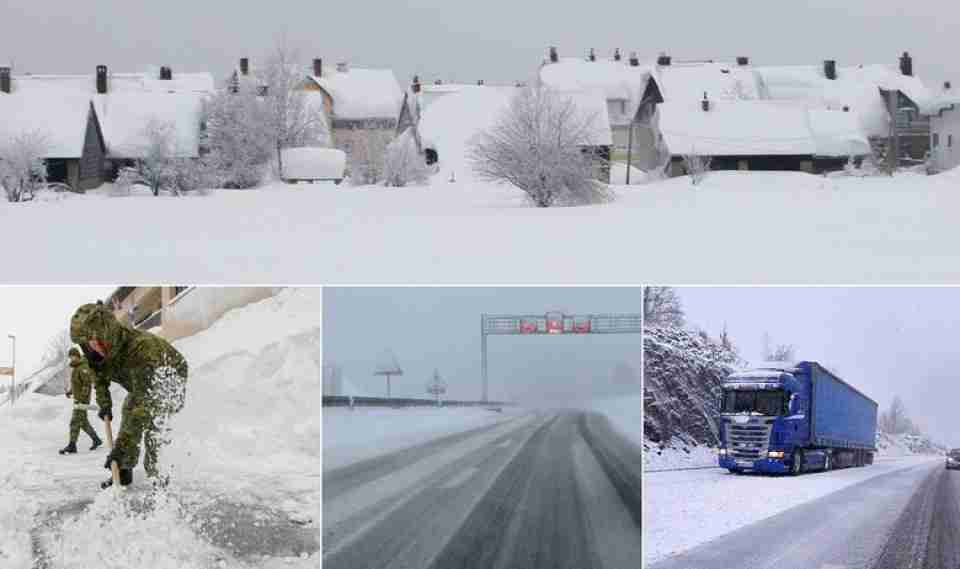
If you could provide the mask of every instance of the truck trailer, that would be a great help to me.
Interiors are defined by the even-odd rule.
[[[751,472],[799,474],[803,472],[872,464],[876,447],[877,403],[815,362],[803,361],[795,364],[774,365],[732,374],[723,382],[720,403],[720,434],[719,465],[733,473]]]

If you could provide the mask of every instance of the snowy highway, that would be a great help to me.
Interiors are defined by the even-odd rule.
[[[957,531],[960,526],[960,473],[944,471],[942,462],[928,456],[881,461],[870,467],[786,477],[736,476],[717,469],[694,472],[650,473],[647,479],[648,511],[644,512],[648,535],[646,558],[651,569],[775,568],[853,568],[871,569],[955,567],[960,559],[960,540]],[[683,487],[690,500],[677,500],[668,506],[664,496],[677,496]]]
[[[640,555],[640,450],[614,431],[602,415],[573,411],[538,411],[518,415],[512,419],[431,440],[409,448],[362,460],[324,473],[324,568],[462,567],[467,568],[635,568]]]

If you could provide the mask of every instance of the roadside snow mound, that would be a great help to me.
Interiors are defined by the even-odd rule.
[[[922,455],[935,455],[942,454],[945,450],[925,436],[921,435],[899,434],[889,434],[878,430],[877,443],[878,455],[882,457],[898,457]]]

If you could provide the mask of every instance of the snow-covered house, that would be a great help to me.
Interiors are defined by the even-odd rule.
[[[945,81],[938,93],[934,93],[929,101],[921,112],[929,117],[930,127],[930,149],[933,167],[938,170],[946,170],[960,166],[960,90],[954,88],[950,81]]]
[[[146,154],[148,143],[147,130],[155,125],[168,125],[174,137],[174,151],[182,157],[198,157],[202,124],[202,100],[214,91],[214,79],[209,73],[174,74],[172,69],[166,66],[138,73],[109,73],[107,66],[97,66],[95,74],[63,75],[13,75],[9,69],[0,70],[0,110],[5,119],[0,126],[0,136],[8,137],[20,132],[40,132],[52,147],[47,157],[50,180],[63,182],[80,191],[97,187],[118,165]]]
[[[63,183],[79,191],[95,188],[103,183],[106,146],[102,129],[92,102],[87,96],[68,93],[38,91],[29,93],[18,92],[14,93],[0,92],[0,144],[6,144],[21,136],[37,137],[43,149],[42,157],[47,162],[48,181]]]
[[[321,59],[315,59],[311,72],[307,77],[304,86],[307,91],[320,93],[327,118],[333,145],[343,149],[348,153],[359,137],[379,134],[385,137],[392,137],[395,133],[404,102],[404,94],[392,70],[355,68],[346,63],[339,63],[332,70],[324,67]]]

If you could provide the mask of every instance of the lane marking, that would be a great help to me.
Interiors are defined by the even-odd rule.
[[[441,486],[442,489],[451,489],[461,485],[473,476],[479,469],[475,467],[469,467],[457,475]]]

